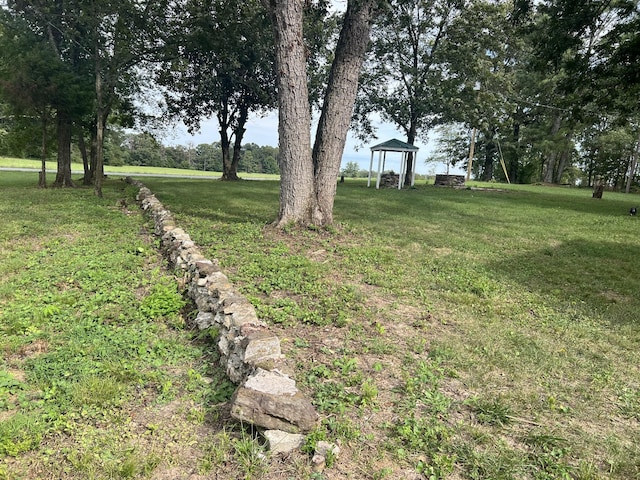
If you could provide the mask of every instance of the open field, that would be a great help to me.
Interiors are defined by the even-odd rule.
[[[104,170],[106,175],[131,175],[135,174],[152,175],[184,176],[191,177],[202,177],[219,178],[221,173],[217,172],[183,169],[172,169],[156,167],[136,166],[115,166],[105,165]],[[41,160],[35,160],[0,157],[0,168],[33,169],[39,170],[41,167]],[[239,176],[243,178],[277,179],[278,175],[266,174],[244,173],[240,171]],[[55,161],[48,161],[46,164],[47,171],[52,172],[52,176],[48,178],[49,183],[54,182],[57,165]],[[78,163],[72,163],[72,169],[74,176],[83,172],[83,165]]]
[[[282,339],[284,351],[296,368],[297,383],[313,398],[323,420],[310,442],[325,438],[341,444],[341,455],[321,474],[310,472],[305,455],[262,459],[252,453],[257,448],[224,414],[225,383],[202,364],[203,345],[187,340],[170,277],[158,269],[150,238],[138,235],[144,224],[133,204],[133,191],[115,179],[105,183],[105,200],[95,199],[88,190],[37,190],[24,174],[1,172],[0,177],[1,238],[0,323],[5,354],[0,379],[0,449],[6,478],[40,478],[25,466],[52,456],[68,469],[68,478],[86,478],[86,469],[109,463],[83,429],[140,435],[130,414],[137,408],[162,408],[164,390],[197,411],[172,423],[185,433],[191,424],[204,435],[206,447],[189,450],[198,475],[217,473],[211,478],[444,479],[627,479],[640,477],[640,374],[636,355],[640,341],[640,258],[640,219],[627,215],[630,207],[640,203],[639,197],[605,192],[603,200],[593,200],[589,190],[535,186],[496,186],[501,190],[456,190],[422,185],[406,191],[366,189],[366,182],[349,180],[339,185],[335,211],[337,224],[330,233],[292,228],[279,233],[268,228],[278,209],[278,182],[223,183],[209,180],[143,179],[210,258],[218,258],[232,281],[243,291]],[[90,346],[76,345],[70,332],[96,331],[94,351],[104,347],[96,339],[137,324],[168,342],[177,337],[198,351],[154,359],[155,370],[127,357],[128,371],[120,365],[56,368]],[[76,389],[92,392],[107,371],[132,379],[103,403],[83,408],[87,395],[58,409],[53,421],[35,416],[34,436],[17,452],[4,424],[26,421],[51,406],[47,389],[57,386],[63,399],[74,398]],[[95,470],[92,478],[161,478],[174,457],[130,440],[138,458],[153,458],[126,471],[126,455],[110,452],[113,468]],[[175,305],[167,312],[142,307],[156,284],[163,285],[161,305]],[[153,341],[141,334],[139,352],[154,350]],[[68,442],[66,454],[50,452],[62,438]],[[26,476],[11,476],[10,466],[26,468]],[[171,432],[160,424],[148,437]],[[91,453],[74,463],[79,446]],[[179,356],[193,367],[172,366]],[[148,394],[135,394],[138,384]]]

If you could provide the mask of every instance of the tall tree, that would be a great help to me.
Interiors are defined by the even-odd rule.
[[[21,71],[25,73],[28,68],[32,69],[28,77],[24,77],[23,81],[31,82],[21,95],[24,99],[27,95],[41,107],[46,103],[55,114],[57,131],[58,155],[58,167],[54,186],[73,186],[71,175],[71,130],[73,121],[91,109],[91,88],[87,81],[88,65],[83,61],[82,48],[78,40],[81,33],[77,31],[64,35],[65,30],[73,23],[73,14],[65,11],[60,1],[45,3],[37,2],[9,1],[2,13],[6,25],[13,25],[13,35],[4,38],[9,41],[18,42],[22,39],[34,37],[33,43],[16,57],[16,63],[22,65]],[[15,76],[20,70],[11,71],[10,76]],[[57,25],[52,22],[52,18],[56,18]]]
[[[262,0],[272,18],[275,34],[276,63],[278,82],[280,163],[281,174],[280,208],[276,226],[292,223],[321,226],[330,225],[333,221],[333,207],[339,170],[358,85],[358,79],[368,44],[372,19],[380,2],[376,0],[349,0],[342,24],[339,37],[330,71],[314,145],[312,151],[310,128],[311,119],[306,67],[306,49],[303,32],[304,16],[304,0]]]
[[[101,186],[103,175],[103,141],[107,120],[117,102],[123,98],[129,98],[139,91],[143,63],[156,60],[164,51],[166,41],[172,32],[175,17],[167,14],[169,7],[179,8],[178,2],[167,0],[156,1],[144,0],[124,0],[117,2],[89,0],[9,0],[8,7],[16,14],[28,22],[32,31],[48,42],[58,57],[75,76],[92,85],[93,97],[91,104],[94,109],[95,123],[95,190],[97,195],[102,196]],[[58,131],[58,170],[55,183],[63,186],[72,185],[70,165],[70,146],[73,123],[82,118],[75,110],[80,98],[70,98],[55,106]]]
[[[174,57],[159,74],[159,81],[167,89],[166,102],[170,112],[184,121],[190,131],[199,129],[201,119],[214,114],[217,119],[223,156],[223,180],[238,180],[237,170],[240,159],[242,141],[250,114],[263,112],[275,107],[275,72],[273,68],[273,36],[269,27],[269,21],[259,0],[251,0],[237,3],[220,0],[193,0],[188,4],[183,37],[180,44],[175,46]]]
[[[430,128],[439,121],[440,107],[443,101],[442,81],[447,73],[447,60],[439,51],[447,48],[450,27],[465,8],[468,2],[464,0],[391,0],[389,5],[377,19],[372,32],[372,44],[363,76],[363,86],[358,101],[358,110],[361,117],[372,112],[378,112],[383,120],[396,126],[405,134],[407,143],[412,144],[420,137],[425,138]],[[411,155],[404,184],[410,184],[413,159]],[[370,129],[365,124],[364,133]]]

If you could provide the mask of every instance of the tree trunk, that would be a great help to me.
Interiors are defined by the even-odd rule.
[[[407,158],[406,173],[405,171],[404,186],[409,187],[411,184],[412,176],[413,164],[415,160],[415,152],[409,152]],[[417,119],[412,118],[411,121],[409,131],[407,137],[407,143],[413,146],[417,133]]]
[[[631,163],[625,189],[625,193],[630,193],[630,190],[637,167],[638,159],[640,156],[640,134],[637,141],[636,147],[633,152],[631,159]]]
[[[485,140],[485,160],[484,162],[481,180],[489,182],[493,179],[494,163],[494,157],[496,150],[496,145],[493,139],[493,131],[490,131]]]
[[[564,147],[560,155],[560,160],[557,166],[555,176],[555,183],[560,184],[566,167],[571,156],[571,152],[573,149],[573,131],[569,131],[565,137]]]
[[[280,196],[280,209],[275,226],[283,226],[291,222],[306,224],[311,223],[314,203],[314,175],[312,158],[310,126],[311,120],[306,71],[306,57],[303,33],[303,0],[263,0],[271,15],[274,24],[279,114],[279,149],[281,179]]]
[[[69,116],[65,112],[57,111],[57,134],[58,142],[57,169],[56,178],[54,183],[54,187],[75,187],[71,177],[71,121]]]
[[[229,171],[225,171],[223,174],[223,179],[232,180],[241,180],[237,173],[241,154],[243,137],[246,131],[245,127],[248,116],[248,108],[242,105],[239,115],[234,133],[234,140],[233,155]]]
[[[515,183],[521,183],[520,174],[520,150],[519,146],[520,138],[520,123],[517,121],[515,121],[513,127],[513,148],[511,157],[509,160],[509,174],[514,184]]]
[[[566,148],[560,153],[559,162],[556,169],[554,183],[559,184],[562,182],[562,177],[568,161],[570,155],[570,151]]]
[[[83,185],[87,186],[91,184],[91,172],[88,154],[84,137],[84,132],[79,128],[78,135],[78,147],[80,151],[83,163],[84,176],[83,179]]]
[[[47,119],[46,114],[44,111],[42,114],[42,133],[41,156],[41,171],[39,175],[39,181],[38,186],[41,188],[46,188],[46,165],[47,153],[46,142],[47,134],[46,136],[47,124]]]
[[[555,164],[557,157],[557,151],[553,151],[548,153],[545,163],[545,170],[543,182],[547,183],[553,183],[555,170]],[[561,121],[561,117],[559,113],[557,113],[554,120],[550,134],[551,138],[555,140],[555,136],[556,136],[560,129]]]
[[[333,208],[340,166],[358,87],[358,80],[368,45],[373,14],[376,0],[360,2],[349,1],[332,64],[322,110],[318,126],[313,152],[313,159],[315,171],[315,186],[316,202],[313,214],[313,224],[320,226],[330,225],[333,221]]]
[[[221,180],[226,181],[236,181],[240,180],[237,171],[240,158],[241,148],[241,144],[245,131],[245,126],[248,116],[248,109],[244,107],[240,107],[237,122],[233,132],[234,140],[233,156],[231,153],[231,143],[228,131],[231,126],[227,106],[218,114],[218,119],[220,127],[220,131],[222,156],[223,172]]]
[[[103,197],[102,186],[104,175],[104,164],[103,160],[104,148],[104,127],[106,117],[103,102],[103,93],[101,72],[100,70],[99,51],[96,47],[96,67],[95,82],[96,104],[96,162],[94,186],[95,195],[99,197]]]

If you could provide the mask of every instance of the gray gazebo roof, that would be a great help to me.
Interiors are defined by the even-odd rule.
[[[370,147],[371,151],[382,151],[405,152],[415,152],[419,150],[419,148],[415,146],[396,139],[392,139],[377,145]]]

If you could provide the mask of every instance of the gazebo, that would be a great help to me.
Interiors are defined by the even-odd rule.
[[[374,153],[378,151],[378,162],[376,188],[377,190],[380,185],[381,173],[384,169],[385,165],[387,152],[399,152],[402,154],[400,171],[398,185],[398,189],[402,189],[403,179],[407,170],[408,157],[410,153],[416,153],[420,149],[415,146],[396,139],[392,139],[382,143],[371,147],[371,156],[368,180],[368,188],[371,184],[371,181]],[[411,181],[411,186],[414,186],[415,180],[415,170],[416,160],[414,154],[414,161],[412,162]]]

